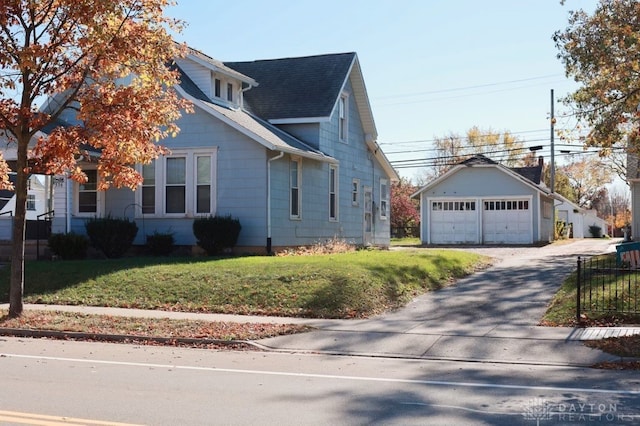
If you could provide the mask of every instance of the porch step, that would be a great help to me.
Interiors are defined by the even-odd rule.
[[[0,240],[0,262],[9,262],[11,259],[12,245],[11,241],[4,240]],[[25,243],[25,260],[37,260],[38,241],[32,240],[27,240]],[[40,240],[39,243],[40,259],[51,259],[51,254],[47,240]]]

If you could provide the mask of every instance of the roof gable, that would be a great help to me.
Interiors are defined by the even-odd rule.
[[[542,165],[538,165],[533,167],[528,167],[510,168],[498,163],[483,155],[477,154],[459,163],[437,178],[427,184],[414,193],[411,197],[415,197],[423,192],[437,185],[462,169],[466,167],[492,167],[500,170],[508,175],[521,181],[527,185],[546,195],[551,194],[544,185],[541,180],[542,174]]]

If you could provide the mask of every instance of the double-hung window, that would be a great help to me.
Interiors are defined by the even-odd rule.
[[[359,205],[360,193],[360,180],[354,178],[352,181],[352,187],[351,196],[352,204],[353,206],[357,206]]]
[[[152,215],[160,217],[207,215],[215,213],[215,167],[216,151],[190,151],[175,152],[166,157],[162,157],[152,163],[139,167],[144,180],[141,187],[136,193],[136,201],[141,207],[140,212],[145,215]]]
[[[301,160],[294,158],[289,162],[290,180],[290,218],[295,219],[299,219],[301,216],[301,183],[302,167]]]
[[[380,219],[387,219],[388,214],[389,198],[389,192],[388,181],[385,179],[380,179]]]
[[[101,202],[102,200],[101,194],[98,190],[98,172],[95,168],[88,170],[84,170],[87,177],[87,181],[83,183],[74,182],[74,191],[76,196],[74,198],[74,214],[81,216],[94,216],[102,214]]]
[[[186,157],[168,157],[165,164],[166,170],[165,193],[165,213],[169,214],[186,213]]]
[[[338,220],[338,180],[338,165],[330,165],[329,168],[329,220],[334,221]]]
[[[346,95],[342,95],[339,100],[338,113],[338,132],[339,140],[343,142],[347,142],[348,138],[348,98]]]

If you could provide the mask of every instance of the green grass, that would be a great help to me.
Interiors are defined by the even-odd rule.
[[[616,283],[616,276],[598,282],[598,288],[593,290],[592,297],[598,300],[601,306],[609,306],[613,309],[609,312],[585,312],[581,321],[588,325],[599,325],[608,326],[623,323],[640,323],[640,316],[616,313],[613,307],[617,306],[629,310],[629,305],[621,306],[620,300],[615,299],[616,293],[615,289]],[[556,294],[542,320],[543,324],[558,326],[573,326],[577,324],[576,313],[577,287],[577,274],[575,270],[565,281]],[[633,305],[639,306],[634,294],[625,294],[625,303],[629,302]],[[597,257],[607,262],[613,262],[614,253]]]
[[[420,246],[421,242],[420,238],[416,237],[406,237],[404,238],[391,238],[391,246]]]
[[[222,258],[218,259],[174,258],[132,258],[105,260],[30,262],[26,264],[25,287],[25,303],[37,303],[120,307],[185,311],[332,318],[349,318],[366,317],[403,305],[415,295],[448,285],[455,278],[465,276],[486,263],[486,259],[474,254],[457,251],[408,249],[400,251],[364,250],[350,253],[304,256]],[[9,267],[0,270],[0,299],[7,300]]]

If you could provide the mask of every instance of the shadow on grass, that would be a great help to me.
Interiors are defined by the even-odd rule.
[[[120,271],[140,269],[150,266],[173,264],[177,265],[192,264],[199,264],[224,258],[168,257],[137,257],[132,258],[62,261],[33,261],[25,263],[25,277],[24,296],[52,294],[60,290],[74,287],[85,282],[95,280],[104,275]],[[10,267],[0,268],[0,303],[8,303],[9,297]]]

